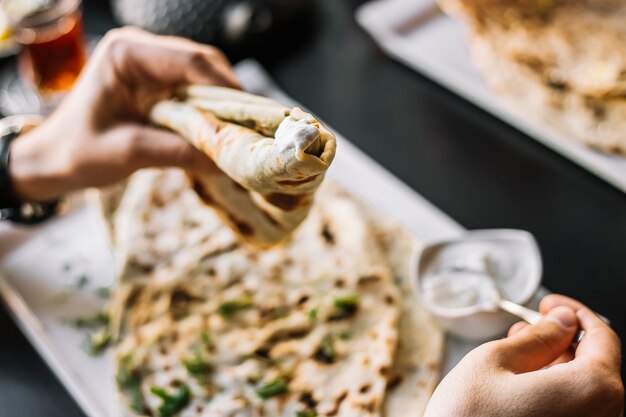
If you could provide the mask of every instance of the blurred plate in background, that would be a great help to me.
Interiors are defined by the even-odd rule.
[[[563,155],[624,192],[626,192],[626,157],[610,154],[595,150],[562,133],[540,121],[520,113],[516,106],[504,99],[495,95],[489,88],[478,71],[474,66],[465,42],[464,28],[462,23],[447,16],[438,7],[435,0],[373,0],[358,8],[356,15],[357,21],[374,39],[385,53],[439,83],[455,93],[518,129],[544,145]]]

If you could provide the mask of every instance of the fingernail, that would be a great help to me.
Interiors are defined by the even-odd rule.
[[[557,323],[566,328],[577,326],[578,323],[575,312],[571,308],[563,306],[559,306],[549,311],[545,318],[546,319]]]

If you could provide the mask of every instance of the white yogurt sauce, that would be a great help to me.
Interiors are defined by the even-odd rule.
[[[442,247],[432,261],[430,266],[424,273],[421,280],[422,292],[424,301],[434,307],[450,309],[463,309],[478,306],[482,306],[486,308],[493,307],[493,301],[499,291],[503,298],[513,298],[520,293],[524,282],[524,277],[527,272],[525,267],[517,262],[514,248],[483,242],[459,242]]]
[[[423,284],[424,296],[429,303],[442,307],[453,309],[465,308],[480,305],[490,305],[495,295],[496,288],[494,280],[487,275],[473,272],[455,271],[445,271],[439,274],[431,275]]]
[[[280,124],[275,134],[275,138],[276,144],[280,146],[281,151],[291,148],[295,148],[299,151],[303,151],[313,144],[313,142],[319,138],[320,134],[319,129],[313,124],[315,119],[311,118],[303,119],[298,120],[290,116],[284,119]]]

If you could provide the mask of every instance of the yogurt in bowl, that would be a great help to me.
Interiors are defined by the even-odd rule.
[[[416,253],[412,261],[412,282],[416,296],[420,298],[425,306],[449,332],[466,339],[475,340],[484,340],[502,335],[518,319],[498,309],[493,301],[499,292],[503,298],[523,305],[529,302],[539,287],[542,269],[540,253],[536,241],[530,233],[518,230],[500,229],[472,231],[456,239],[443,241],[428,245]]]

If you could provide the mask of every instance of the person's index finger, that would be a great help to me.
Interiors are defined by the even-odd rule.
[[[158,36],[135,28],[123,28],[112,31],[108,42],[117,73],[129,79],[134,83],[157,83],[167,87],[176,87],[190,83],[215,84],[233,88],[241,88],[233,73],[226,57],[217,49],[208,45],[200,44],[187,39],[164,36]]]
[[[585,334],[575,352],[575,359],[586,359],[601,363],[613,370],[619,372],[621,364],[621,343],[619,338],[611,328],[595,313],[588,308],[584,307],[575,312],[578,318],[582,329]]]

